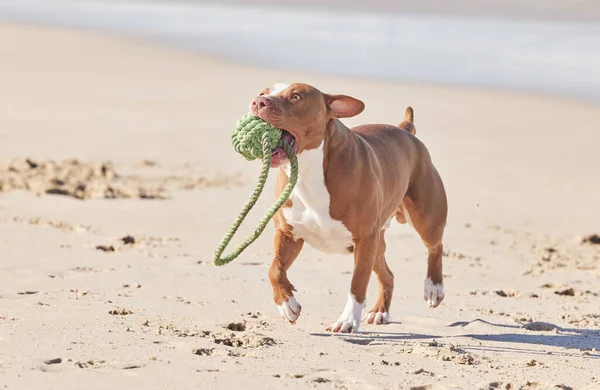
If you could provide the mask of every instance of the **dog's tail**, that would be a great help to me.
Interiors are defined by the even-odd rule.
[[[414,124],[414,112],[411,106],[407,107],[405,112],[404,121],[399,124],[398,127],[409,132],[414,135],[416,134],[416,128]]]

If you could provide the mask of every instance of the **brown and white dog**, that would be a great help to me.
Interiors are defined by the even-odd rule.
[[[378,297],[374,307],[362,318],[369,323],[384,324],[389,322],[389,312],[393,290],[393,275],[385,260],[385,232],[394,216],[398,222],[411,224],[419,234],[429,252],[427,272],[424,288],[424,299],[431,308],[437,307],[444,298],[442,274],[442,238],[447,216],[447,202],[443,183],[424,144],[415,137],[412,108],[406,109],[405,120],[398,126],[378,124],[362,125],[349,129],[338,119],[356,116],[364,110],[364,103],[350,96],[326,94],[307,84],[279,84],[266,89],[250,102],[250,112],[284,131],[283,140],[293,145],[299,159],[299,177],[292,194],[275,216],[274,257],[269,272],[275,301],[282,316],[293,324],[300,315],[301,307],[294,297],[295,288],[288,279],[287,272],[305,243],[323,252],[354,254],[354,270],[347,302],[342,314],[328,329],[334,332],[358,332],[371,272],[375,272],[379,283]],[[280,194],[289,179],[289,161],[281,149],[273,150],[271,167],[280,168],[276,184],[276,197]]]

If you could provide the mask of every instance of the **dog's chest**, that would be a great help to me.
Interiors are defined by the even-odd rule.
[[[317,149],[306,151],[298,155],[299,173],[298,182],[289,198],[293,206],[283,209],[283,215],[289,225],[293,228],[292,232],[295,239],[301,239],[314,248],[327,253],[350,253],[349,248],[353,246],[352,235],[342,222],[331,218],[330,211],[330,194],[325,184],[323,170],[323,153],[322,146]],[[289,176],[289,167],[285,169]]]

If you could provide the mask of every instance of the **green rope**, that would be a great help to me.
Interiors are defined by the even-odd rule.
[[[240,255],[243,251],[259,237],[268,223],[290,195],[297,181],[298,175],[298,162],[292,146],[281,141],[282,131],[256,116],[249,114],[238,121],[237,126],[232,135],[232,142],[235,150],[244,156],[249,161],[262,158],[263,164],[257,185],[249,200],[215,250],[213,258],[214,264],[218,266],[224,265],[230,262]],[[260,196],[266,182],[271,162],[271,152],[278,147],[282,147],[291,162],[291,173],[288,183],[281,194],[258,224],[254,232],[247,237],[238,247],[229,254],[221,257],[223,253],[241,224]]]

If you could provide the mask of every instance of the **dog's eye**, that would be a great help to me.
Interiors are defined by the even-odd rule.
[[[302,98],[301,97],[299,93],[295,92],[292,96],[293,101],[294,100],[298,100]]]
[[[262,92],[258,95],[260,96],[264,96],[265,94],[266,93]]]

